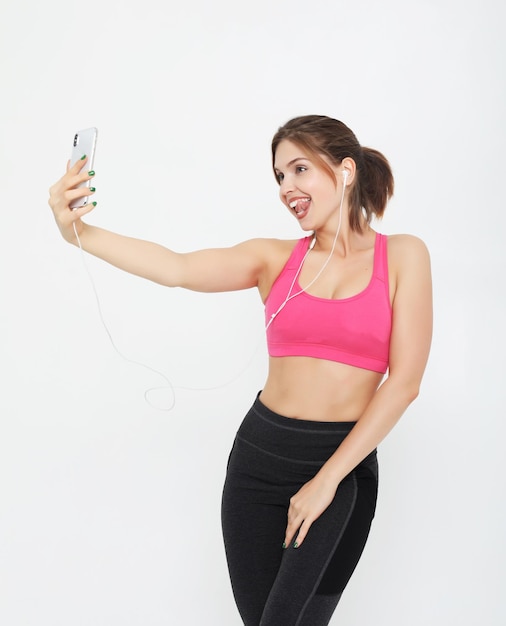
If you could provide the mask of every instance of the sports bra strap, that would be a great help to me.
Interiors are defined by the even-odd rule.
[[[375,276],[383,282],[388,284],[388,272],[387,249],[387,237],[377,232],[376,237],[374,259],[374,268],[373,272]]]
[[[387,245],[387,236],[377,232],[375,242],[373,275],[383,282],[388,284],[388,268]],[[313,234],[299,239],[294,248],[286,264],[285,269],[290,270],[298,269],[304,257],[313,238]]]
[[[297,270],[305,255],[312,239],[312,235],[307,237],[304,237],[298,240],[292,251],[290,256],[284,268],[290,270],[294,269]]]

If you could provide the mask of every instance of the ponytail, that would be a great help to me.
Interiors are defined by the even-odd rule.
[[[353,158],[357,168],[355,178],[350,187],[349,196],[350,209],[349,214],[349,222],[352,230],[361,232],[365,221],[368,225],[374,217],[381,218],[385,210],[388,199],[393,195],[394,181],[390,166],[386,158],[379,151],[369,148],[362,148],[353,132],[342,122],[326,116],[311,115],[294,118],[278,129],[272,140],[272,163],[274,171],[275,152],[281,140],[289,140],[298,145],[312,155],[317,163],[337,182],[334,174],[321,155],[325,155],[333,163],[339,165],[346,157]]]
[[[371,148],[363,147],[357,163],[357,176],[350,194],[350,225],[353,230],[361,231],[363,219],[369,224],[373,217],[382,218],[387,204],[394,191],[394,180],[389,162],[381,152]]]

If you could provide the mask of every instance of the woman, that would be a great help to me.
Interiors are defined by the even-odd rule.
[[[223,531],[232,587],[245,626],[320,626],[328,623],[362,552],[374,514],[377,489],[376,448],[417,395],[430,348],[432,320],[430,263],[427,249],[419,239],[408,235],[382,236],[370,228],[372,216],[381,217],[394,186],[389,163],[379,151],[361,147],[353,133],[342,122],[323,116],[304,116],[293,119],[279,129],[272,142],[273,167],[283,205],[310,235],[297,241],[254,239],[227,249],[213,249],[180,254],[153,243],[128,238],[82,223],[81,218],[94,208],[93,202],[72,212],[68,205],[84,193],[76,187],[94,174],[80,171],[87,160],[78,161],[51,189],[49,203],[64,239],[76,245],[76,232],[84,250],[124,270],[164,285],[213,292],[257,287],[265,304],[269,367],[268,380],[239,428],[229,460],[222,504]]]

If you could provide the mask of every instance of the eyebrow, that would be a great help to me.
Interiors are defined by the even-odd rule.
[[[297,157],[293,159],[287,164],[287,167],[289,167],[299,160],[309,160],[309,158],[307,157]],[[278,167],[274,166],[274,170],[279,171],[280,171]]]

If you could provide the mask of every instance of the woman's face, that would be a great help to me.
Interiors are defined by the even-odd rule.
[[[279,184],[280,199],[299,222],[303,230],[316,230],[325,226],[328,221],[337,215],[341,200],[342,186],[341,166],[336,166],[331,163],[323,156],[322,157],[336,175],[337,185],[328,173],[309,154],[295,144],[288,140],[282,140],[276,150],[274,168]]]

